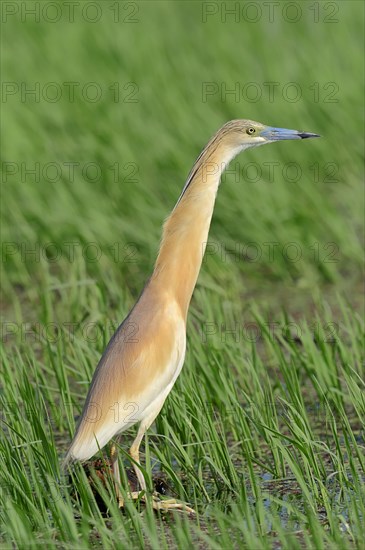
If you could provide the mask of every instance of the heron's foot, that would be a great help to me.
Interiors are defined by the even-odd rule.
[[[127,500],[143,500],[144,502],[145,491],[137,491],[133,492],[127,493]],[[117,496],[119,509],[120,508],[124,508],[125,502],[125,501],[121,495],[122,494],[118,494]]]
[[[147,495],[145,491],[137,491],[135,492],[128,493],[127,498],[131,500],[140,500],[148,505],[151,498],[151,503],[154,510],[163,511],[176,510],[180,510],[192,514],[196,514],[195,510],[190,507],[185,503],[174,499],[161,499],[160,495],[155,491],[151,496]],[[124,500],[119,496],[118,503],[120,508],[124,508]]]
[[[190,507],[185,503],[174,499],[161,499],[160,495],[156,491],[152,495],[152,503],[153,509],[161,511],[166,511],[175,509],[176,510],[180,510],[184,511],[188,513],[195,514],[195,510]],[[147,499],[148,501],[148,496]]]

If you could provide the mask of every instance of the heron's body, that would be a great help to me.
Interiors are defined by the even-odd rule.
[[[69,451],[70,458],[84,461],[91,457],[113,437],[127,429],[136,422],[146,421],[152,416],[151,423],[160,410],[182,367],[185,355],[185,324],[177,302],[169,300],[168,294],[158,295],[152,288],[154,283],[150,282],[132,312],[115,333],[97,367],[89,392],[81,420],[75,437]]]
[[[295,139],[317,136],[289,130],[274,129],[249,120],[238,120],[227,123],[212,138],[194,164],[179,200],[165,223],[159,252],[153,273],[135,306],[111,339],[95,372],[77,430],[65,459],[66,463],[75,460],[85,461],[92,456],[112,438],[138,421],[140,425],[137,437],[130,451],[135,462],[139,463],[138,449],[143,435],[160,411],[180,372],[184,362],[186,343],[186,322],[189,304],[199,273],[205,249],[216,196],[222,172],[233,157],[246,148],[281,139]],[[141,485],[145,488],[144,478],[137,467],[136,472]],[[116,465],[115,472],[119,475]]]

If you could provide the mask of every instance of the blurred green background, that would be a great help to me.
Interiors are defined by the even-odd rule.
[[[273,125],[317,132],[324,137],[314,142],[286,143],[245,153],[232,164],[220,190],[210,236],[212,243],[201,278],[206,284],[237,281],[243,293],[246,285],[269,288],[276,279],[309,288],[328,282],[341,286],[357,280],[362,260],[363,210],[363,141],[362,52],[356,37],[361,34],[362,7],[360,2],[322,3],[274,6],[245,3],[156,2],[98,3],[96,8],[86,2],[71,11],[61,4],[60,11],[49,5],[45,11],[29,2],[15,15],[5,15],[7,47],[3,55],[4,76],[2,113],[5,132],[3,136],[2,240],[15,245],[6,247],[4,285],[7,301],[23,290],[43,292],[45,281],[54,284],[77,280],[81,269],[101,287],[129,287],[135,295],[152,268],[159,241],[161,223],[174,205],[194,160],[211,135],[230,118],[249,118]],[[70,261],[68,242],[77,242],[74,261]],[[39,244],[38,255],[27,254]],[[91,242],[96,244],[93,250],[85,248]]]

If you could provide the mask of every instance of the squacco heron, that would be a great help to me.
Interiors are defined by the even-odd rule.
[[[146,492],[146,481],[140,468],[139,449],[143,436],[158,415],[183,366],[186,346],[186,322],[189,305],[202,263],[216,196],[222,172],[231,160],[243,150],[281,140],[294,140],[317,137],[317,134],[266,126],[250,120],[234,120],[225,124],[210,140],[195,162],[174,208],[164,224],[161,243],[153,272],[137,302],[111,339],[96,368],[76,431],[64,461],[65,465],[76,460],[83,462],[90,458],[113,438],[134,424],[139,423],[138,433],[129,451],[141,490]],[[120,486],[120,475],[116,447],[113,443],[111,450],[112,466],[117,496],[122,507],[123,501]],[[154,509],[183,508],[191,510],[182,503],[161,500],[155,495],[152,500]],[[130,337],[132,326],[134,330],[134,338]]]

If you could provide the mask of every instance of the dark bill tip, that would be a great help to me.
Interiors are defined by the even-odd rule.
[[[321,137],[320,135],[314,133],[298,132],[298,136],[302,139],[310,138]]]

